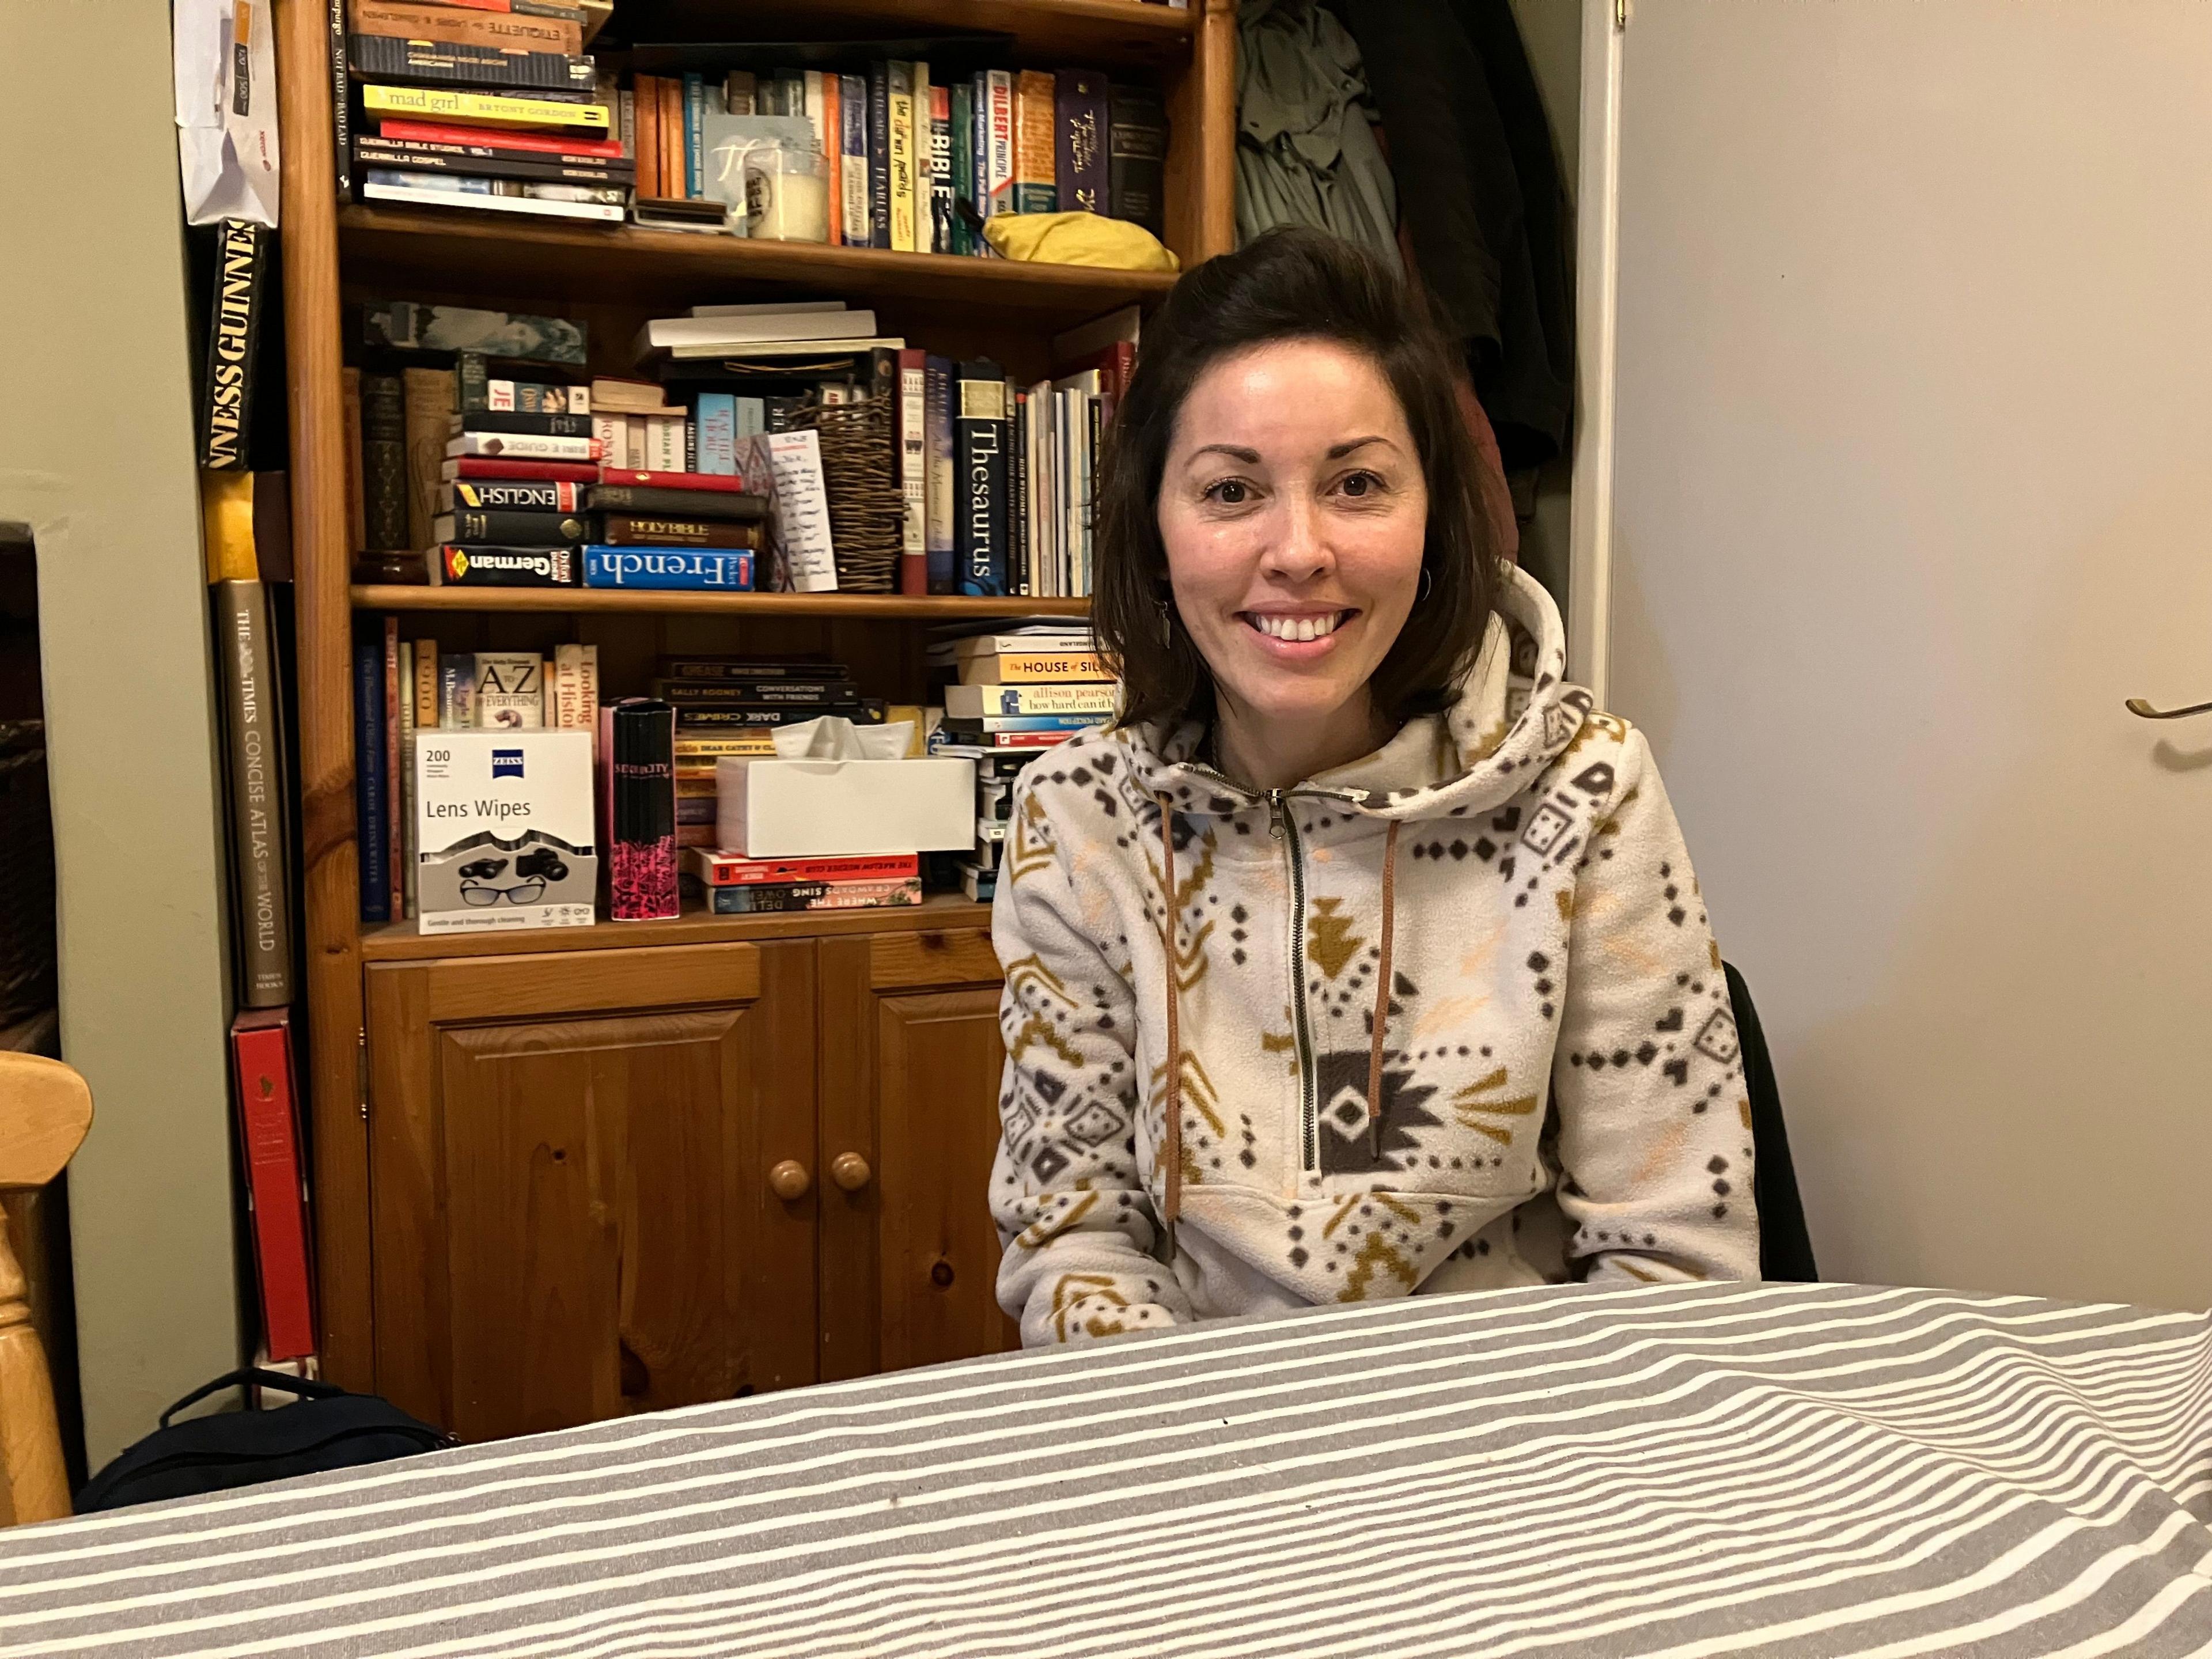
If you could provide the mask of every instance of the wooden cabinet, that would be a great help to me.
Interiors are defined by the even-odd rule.
[[[997,1100],[1004,1055],[997,1020],[1000,975],[987,931],[967,929],[825,939],[821,947],[822,1128],[824,1160],[856,1150],[867,1159],[873,1178],[858,1190],[825,1192],[821,1218],[824,1380],[965,1358],[1018,1346],[1018,1329],[999,1310],[994,1291],[1000,1248],[987,1203],[989,1173],[998,1136]]]
[[[395,1402],[475,1441],[810,1382],[817,1376],[814,1195],[778,1198],[768,1173],[786,1160],[811,1164],[815,1139],[813,949],[805,941],[451,959],[374,967],[368,972],[377,1383]]]
[[[986,1203],[1002,1052],[996,1021],[1000,975],[987,932],[971,927],[684,945],[480,953],[375,963],[366,969],[375,1386],[405,1408],[476,1441],[1016,1346],[993,1295],[999,1248]]]

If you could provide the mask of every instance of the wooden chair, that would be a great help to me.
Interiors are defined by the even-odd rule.
[[[0,1527],[64,1517],[72,1512],[51,1381],[43,1346],[31,1323],[25,1279],[0,1224]],[[81,1145],[92,1121],[92,1100],[85,1081],[74,1069],[57,1060],[27,1054],[0,1052],[0,1192],[44,1186],[61,1173]]]

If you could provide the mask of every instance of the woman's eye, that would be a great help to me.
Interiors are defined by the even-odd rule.
[[[1357,471],[1349,475],[1341,482],[1342,493],[1353,497],[1359,497],[1378,493],[1382,488],[1382,481],[1379,476],[1370,471]]]
[[[1249,487],[1242,481],[1234,479],[1221,480],[1208,487],[1206,492],[1206,498],[1224,505],[1240,505],[1249,499]]]

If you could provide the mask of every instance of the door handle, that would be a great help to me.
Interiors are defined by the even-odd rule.
[[[2212,712],[2212,702],[2168,710],[2159,710],[2142,698],[2129,698],[2124,704],[2128,711],[2139,717],[2154,720],[2167,720],[2183,718]]]
[[[856,1192],[866,1186],[872,1178],[872,1169],[866,1159],[857,1152],[848,1152],[836,1157],[830,1165],[831,1178],[839,1188],[848,1193]]]
[[[811,1176],[805,1166],[795,1160],[787,1159],[775,1164],[768,1173],[768,1182],[775,1195],[787,1202],[795,1201],[805,1195],[811,1186]]]

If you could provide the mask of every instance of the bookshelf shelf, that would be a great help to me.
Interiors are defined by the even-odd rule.
[[[365,925],[360,934],[362,957],[370,963],[472,956],[537,955],[550,951],[760,941],[783,939],[988,927],[991,907],[954,895],[936,895],[917,907],[719,916],[693,907],[678,920],[653,922],[599,922],[588,927],[544,928],[497,933],[420,934],[412,923]]]
[[[916,301],[985,313],[1017,313],[1033,325],[1062,326],[1127,304],[1156,302],[1173,286],[1174,275],[798,243],[757,242],[722,234],[631,227],[589,227],[503,219],[488,224],[463,210],[394,210],[355,205],[338,211],[340,246],[350,272],[373,273],[377,282],[451,288],[457,278],[494,289],[519,283],[578,293],[620,291],[639,299],[699,294],[731,283],[765,283],[872,300]],[[1134,0],[1091,0],[1095,5],[1134,3]]]
[[[1089,599],[956,596],[920,598],[863,593],[748,593],[392,586],[356,586],[351,591],[355,609],[370,611],[582,614],[596,613],[727,615],[750,617],[794,617],[951,622],[1006,617],[1054,616],[1081,617],[1090,615]]]
[[[890,33],[903,36],[984,31],[1012,35],[1016,53],[1027,58],[1060,58],[1109,66],[1146,65],[1187,56],[1206,0],[1193,0],[1187,9],[1126,0],[841,0],[831,9],[815,0],[750,0],[744,9],[744,30],[757,38],[807,40]],[[658,15],[691,39],[724,39],[729,29],[726,0],[665,0]],[[835,15],[825,30],[825,10]]]

